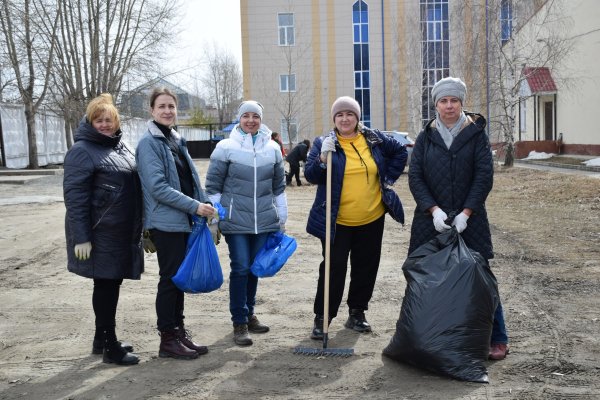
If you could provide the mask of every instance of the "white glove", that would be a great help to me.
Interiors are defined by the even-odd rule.
[[[467,220],[470,218],[463,212],[462,212],[456,216],[453,221],[452,226],[455,226],[458,233],[462,233],[467,227]]]
[[[221,235],[221,233],[218,226],[218,220],[214,219],[213,219],[211,223],[208,225],[214,244],[217,245],[220,243]]]
[[[327,153],[332,152],[336,152],[335,143],[333,137],[329,136],[327,136],[323,141],[322,143],[320,157],[322,162],[326,162],[327,158]]]
[[[84,242],[86,243],[76,244],[74,247],[74,251],[76,258],[83,261],[89,259],[91,254],[92,246],[91,242]]]
[[[437,232],[441,233],[445,231],[446,230],[451,229],[451,226],[447,225],[444,221],[448,218],[446,213],[440,208],[438,208],[432,213],[434,226]]]

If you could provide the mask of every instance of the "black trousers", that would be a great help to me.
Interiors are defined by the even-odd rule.
[[[156,300],[157,325],[158,330],[162,332],[172,330],[176,327],[182,325],[184,318],[184,292],[177,288],[171,279],[177,272],[186,254],[187,240],[190,233],[182,232],[167,232],[155,229],[150,230],[151,238],[157,250],[157,255],[159,267],[159,279]]]
[[[94,284],[92,298],[92,304],[95,315],[95,323],[96,329],[95,338],[100,339],[104,339],[103,332],[105,331],[116,340],[115,332],[116,320],[116,313],[122,279],[115,280],[109,279],[94,279]]]
[[[299,187],[301,185],[300,172],[300,166],[299,162],[292,162],[294,163],[289,163],[290,167],[290,170],[286,178],[286,182],[288,185],[291,184],[293,178],[295,175],[296,182]]]
[[[372,296],[379,266],[382,244],[385,215],[375,221],[361,226],[347,226],[336,224],[335,237],[331,245],[330,262],[330,280],[329,313],[330,318],[336,317],[343,295],[349,256],[351,265],[350,280],[347,302],[349,309],[367,310],[369,302]],[[324,282],[325,260],[320,263],[318,283],[314,304],[314,313],[320,315],[324,314]],[[322,239],[322,254],[325,255],[325,241]]]

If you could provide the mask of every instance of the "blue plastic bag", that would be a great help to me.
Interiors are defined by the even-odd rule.
[[[188,239],[186,255],[175,276],[171,279],[179,289],[187,293],[207,293],[220,288],[223,282],[223,276],[216,248],[205,218],[201,219],[194,215],[193,220],[192,232]]]
[[[273,277],[283,266],[296,249],[297,245],[296,240],[280,231],[269,234],[264,246],[258,252],[251,267],[251,272],[258,277]]]

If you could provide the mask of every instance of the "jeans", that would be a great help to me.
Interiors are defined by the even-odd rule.
[[[506,330],[503,312],[503,308],[501,302],[499,302],[494,314],[493,329],[492,328],[491,343],[494,344],[508,344],[508,338]]]
[[[228,245],[230,261],[229,291],[230,297],[230,312],[232,316],[232,320],[234,324],[247,324],[249,316],[254,314],[254,309],[258,282],[258,278],[250,272],[250,268],[258,251],[262,248],[266,241],[269,233],[261,233],[259,234],[225,234],[225,240]]]

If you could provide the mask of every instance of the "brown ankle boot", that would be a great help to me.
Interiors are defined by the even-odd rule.
[[[179,340],[184,346],[188,348],[196,351],[199,355],[203,355],[209,352],[207,346],[200,345],[193,342],[191,334],[185,329],[183,324],[175,329],[176,334]]]
[[[234,333],[234,341],[237,345],[242,346],[248,346],[253,344],[252,340],[248,333],[248,324],[237,324],[233,323]]]
[[[269,332],[270,328],[266,325],[260,323],[257,317],[254,314],[249,316],[248,321],[248,331],[254,333],[264,333]]]
[[[177,359],[194,359],[198,357],[198,353],[196,351],[189,348],[183,345],[179,339],[175,330],[168,331],[160,332],[161,339],[159,351],[159,357],[169,357]]]

